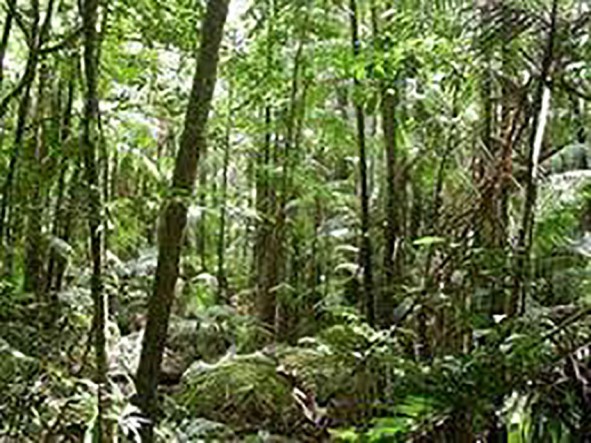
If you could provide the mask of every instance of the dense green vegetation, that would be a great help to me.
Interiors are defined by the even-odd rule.
[[[591,442],[591,145],[591,4],[582,0],[0,0],[0,442],[231,441],[454,442]]]

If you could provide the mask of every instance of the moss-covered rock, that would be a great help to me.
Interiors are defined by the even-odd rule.
[[[184,375],[183,387],[178,399],[181,405],[192,415],[227,424],[239,433],[263,429],[284,434],[294,431],[302,419],[302,415],[292,395],[292,386],[286,378],[276,372],[276,361],[260,353],[224,358],[214,365],[201,362],[194,363]]]

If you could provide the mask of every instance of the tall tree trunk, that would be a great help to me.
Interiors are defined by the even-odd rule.
[[[17,121],[13,145],[6,175],[2,188],[2,201],[0,207],[0,245],[6,246],[2,248],[5,251],[3,255],[4,267],[4,272],[6,275],[11,274],[13,249],[10,244],[11,241],[9,233],[10,227],[10,213],[13,189],[13,183],[16,176],[18,159],[21,153],[25,132],[25,128],[30,106],[30,83],[25,89],[19,103],[17,114]]]
[[[491,63],[493,56],[492,49],[489,42],[485,41],[486,29],[491,26],[493,12],[498,2],[497,0],[478,0],[475,5],[480,16],[480,33],[476,36],[482,41],[478,42],[486,60],[482,75],[479,79],[479,86],[481,113],[478,144],[475,146],[473,179],[479,195],[478,210],[474,212],[473,221],[475,236],[475,243],[489,253],[484,263],[476,263],[479,257],[475,257],[475,263],[472,284],[475,288],[490,284],[481,277],[479,269],[484,266],[490,266],[494,257],[500,242],[498,238],[500,219],[500,200],[497,196],[498,185],[497,180],[497,173],[498,159],[501,154],[496,136],[498,132],[497,115],[497,107],[493,97],[496,91],[493,79],[493,69]],[[498,303],[495,287],[486,287],[490,292],[490,311],[496,314]]]
[[[400,248],[401,232],[400,226],[401,222],[397,214],[397,204],[401,205],[399,198],[400,193],[398,187],[400,180],[397,180],[397,153],[395,117],[396,98],[392,89],[382,88],[382,119],[386,157],[386,177],[387,183],[386,187],[385,234],[385,246],[383,262],[385,277],[385,283],[380,305],[379,314],[383,326],[387,326],[391,323],[396,293],[396,281],[400,279],[402,269]]]
[[[276,292],[272,290],[278,285],[277,234],[277,204],[276,200],[277,194],[274,184],[276,182],[274,174],[270,172],[273,164],[276,160],[276,155],[272,155],[273,131],[273,111],[268,99],[264,109],[264,116],[265,132],[262,153],[259,153],[259,160],[256,166],[256,208],[258,217],[254,249],[254,265],[256,288],[256,306],[257,316],[272,336],[275,331],[275,325],[277,305]],[[267,24],[266,69],[269,74],[273,68],[274,60],[274,36],[275,0],[267,0],[266,5],[268,17]]]
[[[361,214],[361,240],[359,261],[363,274],[363,302],[368,323],[373,326],[375,323],[375,307],[373,289],[372,246],[370,235],[369,192],[365,131],[365,113],[362,105],[357,98],[355,104],[355,110],[357,130],[357,138],[359,154],[359,179]],[[350,9],[351,39],[354,58],[357,60],[360,54],[360,43],[358,21],[357,5],[356,0],[350,0]],[[354,87],[358,91],[361,85],[359,78],[355,75],[354,78]]]
[[[296,163],[295,159],[298,152],[298,133],[301,113],[300,104],[301,97],[299,92],[303,53],[305,42],[305,33],[308,25],[303,25],[293,64],[289,105],[287,115],[286,125],[285,146],[283,158],[281,193],[277,219],[278,249],[279,266],[282,280],[287,281],[287,247],[290,235],[288,221],[287,206],[293,197],[293,170]],[[287,340],[291,327],[291,318],[290,303],[286,298],[292,295],[285,292],[292,289],[283,289],[283,296],[278,300],[275,327],[276,333],[279,340]],[[306,9],[305,23],[308,19],[308,9]],[[296,249],[292,247],[290,251],[297,255]]]
[[[254,247],[254,266],[256,285],[256,307],[259,320],[271,330],[274,329],[276,308],[275,294],[272,290],[275,280],[273,238],[273,219],[274,215],[272,210],[275,200],[275,191],[272,186],[270,176],[272,131],[271,110],[270,106],[266,106],[264,111],[265,127],[265,135],[263,145],[263,151],[256,166],[256,209],[259,216],[257,223],[256,235]]]
[[[105,207],[107,207],[110,199],[110,183],[109,154],[103,126],[103,120],[99,110],[98,118],[99,139],[100,143],[99,156],[99,168],[102,179],[102,195]],[[100,25],[100,32],[97,38],[97,60],[101,59],[102,48],[104,40],[107,34],[108,26],[108,22],[110,14],[109,3],[108,1],[104,1],[102,19]],[[108,248],[108,230],[105,230],[103,236],[104,248],[105,252]]]
[[[136,377],[137,397],[138,405],[151,421],[143,430],[144,441],[151,441],[153,437],[153,425],[157,415],[157,387],[171,309],[174,298],[174,290],[178,275],[183,233],[186,227],[188,202],[193,191],[199,156],[206,148],[206,132],[209,113],[217,76],[219,53],[230,0],[209,0],[201,32],[201,42],[193,84],[186,115],[184,128],[174,170],[171,196],[163,203],[163,214],[159,231],[159,253],[153,292],[148,304],[148,312],[147,323],[142,345],[141,357]]]
[[[23,76],[13,91],[3,98],[0,104],[0,120],[2,119],[12,98],[18,96],[20,100],[18,107],[14,143],[9,162],[8,169],[2,188],[2,201],[0,205],[0,245],[4,245],[6,236],[6,242],[11,242],[8,233],[9,227],[8,212],[10,208],[14,180],[16,176],[18,160],[21,154],[30,106],[31,87],[36,75],[41,47],[48,37],[49,33],[54,6],[54,0],[49,0],[44,20],[40,26],[40,15],[39,0],[31,0],[29,40],[29,51]],[[6,253],[3,257],[5,272],[9,272],[12,265],[12,245],[6,244]],[[16,1],[13,1],[11,8],[16,8]]]
[[[376,305],[378,319],[380,326],[385,327],[389,326],[393,318],[393,311],[395,304],[396,289],[397,281],[400,281],[402,269],[400,246],[401,236],[401,222],[398,212],[402,202],[400,189],[402,185],[397,173],[398,153],[396,138],[396,87],[394,78],[387,80],[380,80],[381,109],[382,125],[386,164],[386,195],[384,237],[385,241],[383,263],[385,281],[381,290],[378,294],[377,307]],[[371,4],[371,12],[374,43],[374,53],[381,49],[380,36],[379,10],[373,0]]]
[[[115,425],[109,417],[110,393],[108,375],[107,332],[108,304],[103,288],[102,240],[103,208],[96,148],[99,110],[98,88],[99,68],[98,52],[97,23],[99,0],[84,0],[81,12],[83,25],[84,45],[83,56],[84,64],[85,96],[84,111],[82,121],[82,129],[81,148],[84,165],[84,172],[88,195],[88,221],[90,237],[90,251],[92,264],[91,287],[91,294],[94,305],[94,313],[93,322],[98,403],[98,413],[95,434],[99,441],[108,443],[115,440]]]
[[[479,268],[493,269],[500,273],[502,261],[506,256],[504,249],[507,237],[506,213],[508,200],[503,197],[509,194],[504,194],[504,170],[510,164],[512,151],[510,143],[498,142],[504,138],[509,119],[508,96],[505,84],[501,89],[501,103],[499,107],[494,97],[500,93],[495,87],[493,69],[490,60],[494,59],[490,42],[484,41],[486,29],[492,25],[494,10],[503,5],[503,0],[484,0],[480,6],[480,22],[482,45],[487,63],[480,81],[480,93],[482,112],[480,134],[481,145],[477,150],[474,177],[479,194],[479,210],[474,212],[475,243],[487,253],[480,258],[475,257],[472,284],[475,288],[484,286],[489,293],[489,315],[500,314],[504,308],[503,292],[496,281],[491,282],[483,278]],[[506,43],[502,42],[502,58],[503,70],[506,71],[507,64]],[[503,35],[508,34],[509,30],[505,28]],[[506,19],[501,26],[506,27]]]
[[[49,0],[47,5],[45,17],[41,26],[39,26],[40,18],[40,9],[39,0],[31,0],[30,11],[28,15],[31,17],[30,22],[30,29],[27,36],[28,38],[27,44],[29,48],[29,52],[23,75],[13,90],[4,96],[0,102],[0,120],[3,118],[8,109],[10,102],[15,98],[21,97],[25,90],[29,89],[35,78],[37,65],[42,46],[48,38],[54,6],[54,0]],[[8,0],[10,11],[16,11],[16,0]]]
[[[47,155],[47,145],[44,124],[46,101],[46,88],[49,74],[46,62],[42,61],[40,68],[35,118],[34,138],[30,142],[30,150],[27,154],[27,170],[25,175],[28,189],[24,190],[28,198],[27,209],[26,246],[24,290],[35,293],[39,301],[43,299],[45,287],[44,280],[44,250],[42,230],[44,202],[42,198],[46,172],[45,168]]]
[[[35,75],[38,56],[37,48],[34,46],[39,32],[39,2],[36,0],[31,3],[31,8],[30,43],[32,45],[27,58],[27,62],[23,79],[31,78],[24,86],[24,90],[11,93],[2,102],[6,101],[9,96],[16,95],[20,93],[14,141],[6,175],[2,188],[2,201],[0,207],[0,246],[7,246],[3,249],[7,252],[3,253],[4,270],[5,275],[11,273],[13,248],[8,245],[9,239],[9,213],[11,202],[13,189],[13,182],[16,175],[18,158],[22,150],[22,145],[24,138],[26,121],[29,113],[30,103],[30,95],[31,83]],[[4,109],[0,109],[0,119],[2,119],[8,106],[7,102]],[[16,7],[16,2],[13,2],[11,13]]]
[[[509,223],[509,201],[511,181],[513,146],[511,138],[512,134],[512,121],[517,111],[515,106],[518,101],[514,96],[515,91],[512,91],[506,80],[502,85],[501,92],[500,140],[501,146],[500,161],[497,162],[497,167],[495,185],[497,190],[495,196],[497,203],[498,212],[497,229],[495,233],[495,241],[501,251],[504,258],[506,256],[505,251],[508,245]],[[502,65],[502,70],[503,74],[506,78],[510,78],[511,55],[509,52],[509,42],[503,42],[501,49]],[[504,28],[504,35],[508,34],[509,30]],[[508,25],[504,22],[503,26],[507,29]]]
[[[546,125],[549,115],[551,92],[547,83],[550,79],[554,56],[554,49],[558,8],[558,0],[553,0],[550,28],[541,68],[540,76],[535,96],[529,145],[527,171],[525,187],[525,198],[522,216],[522,222],[520,227],[516,249],[516,259],[513,289],[508,308],[508,315],[513,316],[519,313],[524,313],[531,283],[531,252],[533,236],[535,208],[537,196],[538,166]]]
[[[70,159],[67,153],[67,149],[64,149],[59,165],[59,173],[57,185],[57,195],[53,217],[52,236],[59,239],[66,241],[63,237],[63,227],[67,223],[65,215],[64,206],[66,198],[66,179],[70,164]],[[62,147],[68,146],[70,139],[70,131],[73,103],[75,91],[75,76],[71,72],[68,81],[67,95],[65,107],[60,117],[61,124],[59,135],[60,143]],[[58,289],[54,282],[59,267],[58,263],[66,259],[59,254],[52,248],[50,255],[47,271],[46,286],[46,293],[54,289]]]
[[[231,148],[231,141],[233,118],[233,86],[230,79],[228,95],[228,115],[226,125],[226,131],[223,144],[224,151],[223,156],[222,174],[221,197],[219,220],[219,228],[217,250],[217,270],[218,292],[218,300],[227,302],[227,291],[228,287],[225,266],[226,232],[228,189],[228,172]]]

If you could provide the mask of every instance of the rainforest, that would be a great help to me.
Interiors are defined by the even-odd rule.
[[[232,442],[589,443],[591,439],[591,7],[590,0],[0,0],[0,443]]]

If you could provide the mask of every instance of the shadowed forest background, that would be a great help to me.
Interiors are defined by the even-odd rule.
[[[0,442],[373,442],[460,443],[591,442],[591,2],[581,0],[0,0]]]

